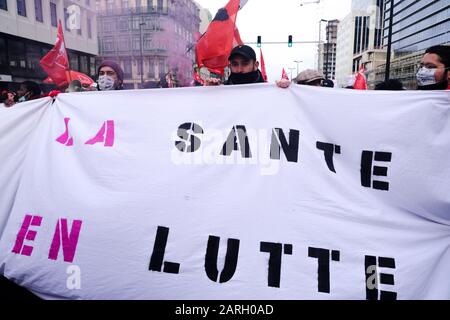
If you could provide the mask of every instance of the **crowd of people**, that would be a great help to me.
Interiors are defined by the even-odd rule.
[[[450,46],[440,45],[428,48],[422,58],[416,75],[418,90],[450,90]],[[229,59],[229,68],[231,72],[226,81],[219,77],[213,77],[204,80],[204,86],[231,85],[238,85],[264,82],[264,78],[260,70],[255,51],[248,45],[239,45],[232,50]],[[106,60],[99,67],[97,71],[97,80],[93,85],[85,86],[78,80],[71,81],[64,91],[69,92],[96,91],[123,90],[124,73],[119,64],[113,61]],[[24,81],[17,91],[2,91],[0,99],[0,107],[11,107],[15,104],[40,98],[48,95],[53,96],[61,91],[53,91],[43,94],[38,83],[32,81]],[[293,83],[301,85],[328,87],[334,87],[333,81],[325,78],[322,73],[316,70],[307,69],[299,73],[293,81],[282,79],[275,83],[281,88],[288,88]],[[375,86],[375,90],[405,90],[401,82],[395,78],[379,83]],[[345,88],[354,89],[351,84]]]

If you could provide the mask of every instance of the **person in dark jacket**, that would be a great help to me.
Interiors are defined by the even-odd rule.
[[[264,79],[259,69],[259,63],[256,58],[256,54],[254,50],[249,46],[245,45],[239,45],[234,48],[231,52],[229,58],[229,65],[231,73],[228,79],[225,83],[225,85],[234,85],[256,83],[263,83]]]
[[[236,85],[256,83],[263,83],[264,81],[262,74],[259,69],[259,63],[256,58],[256,54],[254,50],[249,46],[245,45],[241,45],[234,47],[229,56],[229,66],[231,73],[228,79],[224,84],[227,85]],[[211,78],[206,80],[205,81],[205,85],[208,86],[221,85],[221,80],[217,78]]]

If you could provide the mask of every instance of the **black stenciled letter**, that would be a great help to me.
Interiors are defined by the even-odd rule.
[[[330,293],[330,250],[326,249],[310,247],[308,249],[308,256],[314,258],[318,258],[318,291],[325,293]],[[340,261],[340,251],[332,250],[331,253],[331,260],[336,261]]]
[[[289,163],[290,162],[298,162],[299,138],[299,130],[289,130],[289,144],[287,141],[284,133],[282,129],[278,128],[274,128],[272,131],[271,145],[270,152],[270,158],[272,159],[279,160],[281,155],[280,154],[280,149],[282,148],[285,155]]]
[[[180,264],[171,262],[164,261],[164,255],[168,237],[169,229],[170,228],[158,226],[153,250],[150,261],[149,268],[150,271],[156,271],[161,272],[162,266],[164,262],[164,267],[163,272],[167,273],[171,273],[178,274],[179,272]]]
[[[366,300],[378,300],[378,267],[395,269],[395,258],[378,257],[378,266],[377,263],[377,257],[373,256],[365,256],[365,264],[366,286]],[[379,273],[379,283],[386,285],[395,285],[393,274]],[[385,291],[380,290],[380,300],[397,300],[397,292]]]
[[[232,151],[236,151],[240,150],[242,158],[251,158],[252,156],[245,126],[239,125],[235,125],[232,129],[227,139],[222,148],[221,155],[226,156],[231,156]],[[239,140],[239,144],[238,146],[237,140]]]
[[[227,244],[227,250],[225,259],[224,268],[220,276],[219,282],[222,283],[229,281],[233,276],[236,270],[238,259],[239,248],[240,240],[236,239],[228,239]],[[209,237],[205,259],[205,270],[208,278],[217,283],[218,274],[217,263],[218,259],[219,245],[220,241],[220,237],[213,236],[209,236]]]
[[[283,244],[280,243],[262,242],[260,244],[260,252],[266,252],[270,253],[268,267],[268,287],[280,287],[281,265],[283,248]],[[293,248],[292,244],[284,244],[284,254],[292,255]]]
[[[333,159],[333,157],[334,153],[339,154],[341,154],[341,147],[338,145],[334,145],[334,144],[317,141],[316,146],[317,149],[324,151],[325,160],[328,167],[330,171],[336,173],[334,166]]]
[[[179,126],[177,133],[178,137],[179,137],[185,141],[176,141],[175,144],[176,148],[180,151],[190,153],[197,151],[200,147],[201,141],[198,137],[193,134],[191,134],[187,131],[189,130],[197,134],[204,134],[203,128],[199,125],[195,123],[190,123],[185,123]],[[186,142],[190,142],[188,146]]]
[[[389,191],[389,183],[384,181],[379,181],[375,180],[371,181],[372,179],[372,167],[373,169],[373,176],[387,176],[388,167],[374,166],[372,164],[373,161],[386,162],[391,162],[392,158],[392,153],[387,152],[383,152],[363,151],[361,159],[361,185],[368,188],[373,187],[373,189]]]

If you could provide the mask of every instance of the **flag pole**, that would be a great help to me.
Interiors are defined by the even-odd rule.
[[[64,47],[67,58],[68,66],[68,71],[67,69],[66,73],[67,71],[66,78],[67,81],[67,76],[68,74],[69,82],[68,84],[69,86],[72,81],[72,80],[70,72],[70,60],[67,51],[67,46],[66,46],[64,34],[61,22],[61,20],[59,20],[59,25],[61,26],[61,30],[63,38]]]

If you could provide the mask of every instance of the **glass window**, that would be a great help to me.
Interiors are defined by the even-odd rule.
[[[154,79],[155,77],[155,63],[154,59],[150,59],[149,62],[149,78]]]
[[[58,22],[57,21],[57,8],[55,3],[51,2],[50,1],[50,6],[51,24],[52,26],[57,27]]]
[[[39,62],[42,57],[41,54],[41,47],[33,44],[27,44],[26,53],[27,51],[26,57],[27,55],[27,67],[35,72],[35,73],[38,72],[42,73],[43,71],[41,70]]]
[[[0,67],[6,67],[7,65],[7,51],[6,40],[2,38],[0,38]]]
[[[157,8],[158,12],[162,12],[163,10],[163,0],[158,0],[157,3]]]
[[[0,0],[0,9],[4,10],[8,10],[7,7],[7,0]]]
[[[88,65],[88,57],[83,55],[81,55],[80,58],[80,71],[85,74],[88,74],[89,70]]]
[[[107,0],[106,7],[107,11],[110,13],[112,13],[114,9],[114,0]]]
[[[36,21],[43,22],[43,17],[42,4],[42,0],[36,0],[34,1],[35,7],[35,15]]]
[[[124,71],[124,76],[127,78],[131,78],[132,76],[132,70],[131,59],[125,59],[124,61],[123,59]]]
[[[67,8],[64,8],[64,20],[65,30],[70,31],[70,29],[68,27],[67,21],[69,17],[69,14]]]
[[[74,53],[70,52],[68,53],[70,62],[70,68],[73,70],[79,70],[79,64],[78,55]]]
[[[92,39],[92,26],[91,22],[92,23],[90,18],[87,18],[87,22],[88,36],[89,39]]]
[[[20,15],[25,17],[27,16],[26,11],[26,5],[25,0],[17,0],[17,9],[18,15]]]
[[[89,67],[90,69],[90,73],[91,75],[95,75],[96,71],[95,73],[96,69],[95,71],[95,57],[89,57],[90,64]]]
[[[11,68],[12,67],[21,67],[25,68],[26,66],[25,56],[26,52],[25,49],[25,45],[23,42],[14,40],[9,40],[8,43],[8,55]]]

